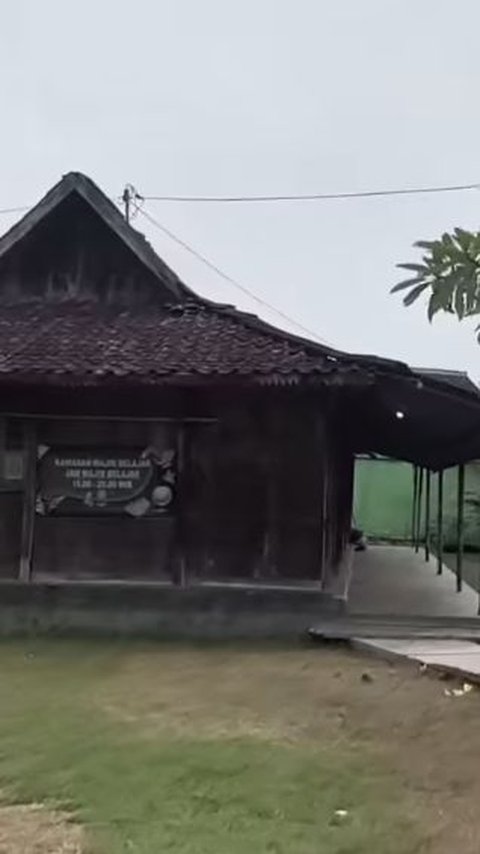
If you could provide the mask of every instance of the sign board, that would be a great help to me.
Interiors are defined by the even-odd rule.
[[[55,514],[60,515],[128,515],[135,518],[171,512],[175,494],[175,452],[171,450],[159,451],[155,449],[116,451],[97,449],[61,449],[39,448],[37,512],[43,515]]]

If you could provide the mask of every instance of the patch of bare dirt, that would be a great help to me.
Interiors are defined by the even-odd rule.
[[[428,829],[428,841],[420,850],[426,854],[450,854],[453,849],[469,854],[480,853],[480,773],[480,690],[458,697],[446,696],[445,690],[455,686],[456,681],[445,683],[435,672],[422,674],[414,664],[393,664],[344,650],[317,648],[289,650],[195,649],[159,648],[127,655],[118,671],[105,681],[95,699],[110,716],[129,723],[139,734],[153,738],[166,734],[200,738],[252,737],[278,742],[307,743],[312,749],[335,746],[350,751],[364,751],[393,771],[406,800]]]
[[[81,828],[72,822],[68,815],[60,812],[50,810],[40,804],[30,804],[26,805],[0,805],[0,854],[83,854],[84,833]]]
[[[392,665],[378,659],[344,650],[317,647],[291,650],[269,649],[265,650],[172,648],[158,647],[150,652],[135,652],[124,656],[120,668],[105,678],[93,700],[111,715],[135,726],[136,730],[151,736],[166,731],[181,735],[208,738],[252,736],[277,741],[307,741],[311,743],[335,740],[360,740],[390,747],[399,740],[416,738],[440,740],[437,727],[450,731],[446,746],[459,739],[458,718],[467,719],[471,737],[480,744],[480,692],[458,699],[445,698],[445,689],[457,683],[445,683],[434,676],[422,675],[414,665],[400,663]]]

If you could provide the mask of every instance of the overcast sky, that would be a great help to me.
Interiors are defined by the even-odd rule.
[[[64,173],[75,169],[89,174],[110,196],[119,196],[126,181],[145,195],[276,194],[355,191],[422,185],[480,183],[480,49],[480,4],[473,0],[361,0],[244,0],[240,3],[218,0],[20,0],[2,7],[0,34],[1,123],[0,208],[34,203]],[[416,365],[468,369],[473,378],[480,380],[480,349],[471,326],[444,318],[429,326],[421,306],[406,311],[387,291],[398,279],[395,263],[414,259],[413,240],[432,237],[455,225],[480,228],[480,190],[462,193],[398,198],[233,206],[219,205],[148,203],[144,209],[251,290],[336,347],[400,358]],[[134,224],[146,233],[161,256],[198,292],[255,312],[280,325],[287,324],[195,261],[139,215]],[[8,228],[15,218],[1,215],[0,230]]]

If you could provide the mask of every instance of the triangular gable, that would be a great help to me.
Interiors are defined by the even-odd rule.
[[[52,212],[71,194],[76,193],[94,210],[103,221],[134,254],[143,265],[170,291],[173,298],[179,300],[196,296],[156,254],[143,235],[138,232],[129,225],[113,202],[109,199],[91,179],[78,172],[70,172],[46,194],[44,198],[38,203],[0,239],[0,260],[14,247],[25,238]]]

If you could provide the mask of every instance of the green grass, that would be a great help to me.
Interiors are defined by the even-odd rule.
[[[358,854],[413,854],[422,835],[407,814],[407,797],[401,781],[362,745],[326,738],[287,740],[241,734],[233,723],[231,736],[207,734],[200,718],[197,732],[194,717],[190,727],[175,731],[176,705],[162,703],[162,673],[169,654],[163,651],[157,661],[155,649],[148,648],[148,671],[143,688],[141,676],[134,679],[130,689],[123,675],[124,661],[142,650],[114,643],[29,642],[0,642],[0,787],[7,802],[39,801],[68,808],[87,829],[88,851],[97,854],[156,854],[161,851],[182,854]],[[117,675],[125,695],[125,708],[142,708],[144,690],[147,704],[162,712],[162,727],[148,727],[107,714],[100,701],[116,690]],[[217,689],[218,669],[209,685],[209,669],[206,665],[202,708],[208,705],[208,691]],[[350,813],[345,821],[336,825],[333,812],[340,807]],[[228,658],[217,663],[220,668],[234,666]],[[203,651],[206,659],[216,651]],[[215,707],[207,712],[215,720]]]

